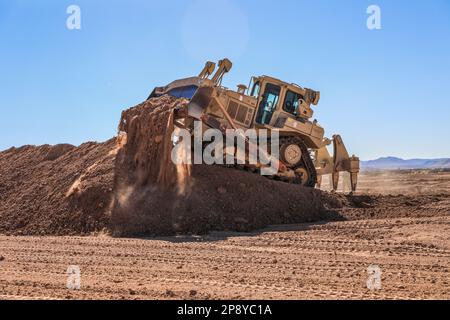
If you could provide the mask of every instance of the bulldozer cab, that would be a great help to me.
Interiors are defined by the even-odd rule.
[[[319,93],[308,89],[304,89],[297,85],[293,84],[289,84],[274,78],[266,76],[252,78],[253,85],[251,87],[250,95],[258,100],[255,121],[255,125],[274,126],[276,120],[280,115],[294,119],[300,118],[307,119],[311,118],[313,114],[310,104],[318,104]],[[314,92],[314,101],[307,95],[310,92]]]

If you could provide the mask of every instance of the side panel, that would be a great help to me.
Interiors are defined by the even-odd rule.
[[[280,128],[281,131],[289,132],[293,134],[298,134],[302,136],[307,143],[309,148],[317,149],[321,147],[324,136],[324,129],[316,124],[309,121],[297,121],[291,118],[287,118],[283,128]]]
[[[227,90],[216,89],[218,93],[217,95],[219,100],[235,123],[236,126],[243,129],[247,129],[252,127],[252,121],[254,117],[256,104],[256,100],[255,98]],[[214,116],[220,118],[224,118],[217,103],[212,102],[208,108],[207,113]]]
[[[251,125],[251,121],[252,121],[255,110],[255,109],[237,100],[233,99],[229,99],[228,105],[227,106],[227,110],[231,117],[239,124],[244,127],[249,128]]]

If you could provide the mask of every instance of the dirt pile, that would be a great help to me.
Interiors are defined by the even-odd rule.
[[[0,233],[20,235],[52,234],[56,235],[83,234],[101,230],[109,225],[113,192],[114,160],[115,141],[111,140],[104,143],[96,143],[90,142],[77,147],[69,145],[43,146],[24,146],[20,148],[12,148],[0,153]]]
[[[186,100],[182,99],[177,99],[167,96],[156,99],[152,99],[130,109],[123,111],[119,125],[119,143],[121,147],[118,153],[116,164],[116,175],[115,184],[119,190],[130,187],[132,185],[138,188],[153,183],[168,189],[175,188],[178,184],[177,168],[173,163],[170,156],[172,145],[171,136],[174,129],[173,118],[173,112],[175,108],[180,107],[186,104]]]
[[[373,218],[445,215],[449,212],[450,205],[448,195],[392,196],[348,196],[333,194],[267,179],[256,174],[218,166],[195,165],[191,168],[172,165],[170,157],[171,139],[173,110],[187,102],[168,97],[148,101],[123,112],[119,127],[119,136],[104,143],[86,143],[78,147],[66,145],[12,148],[0,153],[0,233],[19,235],[83,235],[107,229],[111,234],[119,236],[144,235],[166,235],[178,233],[203,233],[214,230],[250,231],[272,224],[298,223],[322,220],[352,220]]]
[[[247,231],[254,230],[272,224],[278,224],[314,221],[329,218],[330,214],[323,205],[321,192],[316,190],[288,184],[267,179],[254,174],[229,168],[199,165],[193,166],[189,190],[185,195],[174,192],[165,193],[152,184],[142,188],[138,191],[133,190],[130,198],[132,205],[123,210],[115,210],[112,217],[112,227],[116,235],[144,234],[149,235],[167,235],[175,233],[202,233],[213,230],[224,230]]]

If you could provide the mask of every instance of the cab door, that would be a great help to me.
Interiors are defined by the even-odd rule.
[[[258,107],[258,110],[256,118],[256,124],[266,125],[270,124],[273,115],[276,109],[280,99],[281,87],[270,83],[267,83],[264,90],[264,94],[262,95],[260,103]]]

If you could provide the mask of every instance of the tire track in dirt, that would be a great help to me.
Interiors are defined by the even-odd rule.
[[[427,239],[410,239],[410,234],[417,234],[412,227],[424,230],[432,236],[449,237],[445,232],[450,224],[450,217],[410,218],[339,222],[314,225],[279,226],[248,234],[220,232],[201,237],[173,237],[153,239],[115,239],[104,236],[92,237],[12,237],[0,236],[0,255],[5,258],[0,263],[0,299],[48,298],[55,299],[294,299],[379,299],[402,298],[406,299],[433,298],[449,299],[450,251],[444,242],[430,245]],[[78,264],[82,271],[82,290],[70,291],[65,288],[67,265]],[[381,266],[383,288],[377,292],[366,289],[367,268],[371,263]],[[377,239],[365,239],[361,230],[377,230]]]

